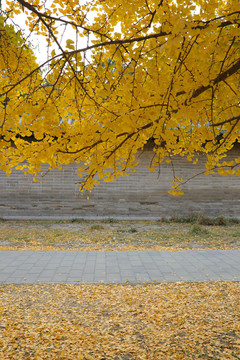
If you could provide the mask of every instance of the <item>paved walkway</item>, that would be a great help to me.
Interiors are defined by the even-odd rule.
[[[134,284],[138,283],[161,282],[196,281],[209,281],[219,280],[240,281],[240,250],[205,250],[197,251],[192,250],[175,252],[165,251],[0,251],[0,283],[29,284],[41,282],[42,283],[57,283],[61,282],[74,283],[84,282],[93,283],[105,282],[108,283],[123,283],[127,281]]]

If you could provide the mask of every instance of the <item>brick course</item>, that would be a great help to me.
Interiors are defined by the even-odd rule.
[[[135,172],[125,177],[121,177],[114,182],[106,183],[102,182],[90,194],[85,193],[82,197],[75,184],[80,181],[77,172],[77,164],[65,166],[60,170],[52,170],[44,176],[40,182],[34,183],[30,175],[24,176],[23,172],[14,170],[10,178],[0,170],[0,218],[11,219],[15,218],[22,219],[52,219],[93,218],[146,219],[159,219],[163,217],[180,216],[187,216],[195,213],[202,213],[209,216],[223,215],[229,217],[240,218],[240,178],[234,175],[226,177],[214,174],[208,176],[202,175],[195,177],[183,187],[185,194],[178,197],[174,197],[168,194],[173,176],[171,164],[162,163],[160,167],[160,174],[148,170],[153,154],[150,148],[138,154],[138,165]],[[176,177],[187,179],[205,170],[203,157],[201,157],[197,165],[193,165],[183,157],[176,156],[173,161]],[[229,159],[239,157],[239,148],[236,147],[227,154]]]

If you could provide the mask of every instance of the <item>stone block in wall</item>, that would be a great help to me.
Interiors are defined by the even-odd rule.
[[[0,218],[9,218],[13,217],[20,218],[55,218],[91,217],[140,218],[157,218],[181,215],[187,216],[193,213],[203,213],[210,216],[222,215],[240,218],[240,178],[235,176],[222,176],[215,174],[207,176],[201,175],[194,178],[184,186],[185,195],[178,197],[174,197],[167,194],[171,187],[172,175],[171,165],[162,163],[160,167],[160,173],[147,171],[152,157],[151,149],[141,153],[136,171],[128,176],[117,179],[114,183],[102,183],[90,193],[88,192],[82,196],[75,185],[78,180],[77,173],[78,164],[66,166],[61,170],[56,169],[46,174],[41,183],[33,183],[30,176],[25,177],[20,171],[13,171],[12,177],[7,177],[4,172],[0,172]],[[192,165],[184,158],[179,156],[174,160],[174,164],[176,176],[187,179],[204,170],[204,158],[200,159],[199,165]],[[229,158],[239,157],[240,150],[236,148],[228,154]],[[87,194],[90,199],[86,200]]]

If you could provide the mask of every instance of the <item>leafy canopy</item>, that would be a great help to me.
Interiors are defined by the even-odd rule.
[[[124,174],[136,164],[135,155],[151,138],[154,142],[154,157],[148,169],[152,172],[163,161],[171,162],[172,156],[179,154],[196,163],[198,153],[206,153],[206,174],[218,169],[219,173],[240,175],[240,157],[231,162],[222,162],[227,152],[240,139],[239,88],[240,51],[239,47],[240,11],[238,0],[173,0],[123,0],[119,2],[112,0],[79,1],[75,0],[33,0],[28,2],[24,0],[8,1],[2,14],[16,23],[15,15],[24,13],[30,34],[39,34],[46,38],[51,54],[45,63],[38,65],[33,54],[19,33],[2,18],[0,24],[1,29],[0,58],[1,75],[0,84],[0,167],[9,174],[14,165],[35,175],[41,171],[41,165],[48,162],[50,169],[73,162],[79,163],[79,176],[83,175],[82,188],[91,189],[102,177],[106,182]],[[174,181],[172,194],[180,194],[179,181],[173,173]],[[72,34],[68,40],[64,34]]]

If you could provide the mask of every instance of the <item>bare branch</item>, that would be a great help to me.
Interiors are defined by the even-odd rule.
[[[231,118],[224,121],[212,124],[213,127],[224,125],[224,124],[229,123],[233,121],[239,121],[240,119],[240,114],[239,116],[235,116]]]

